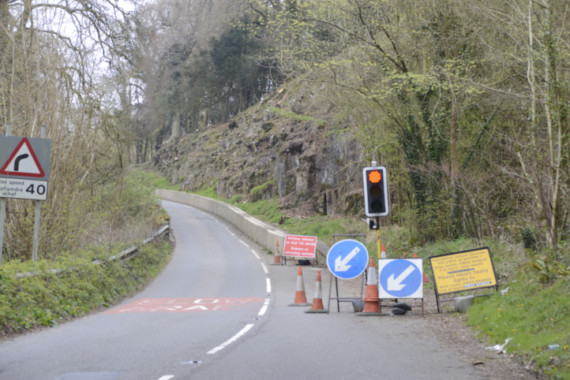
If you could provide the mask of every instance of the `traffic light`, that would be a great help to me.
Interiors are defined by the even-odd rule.
[[[382,166],[377,166],[373,167],[367,167],[363,169],[364,202],[366,216],[371,217],[387,216],[389,213],[388,190],[387,183],[386,168]]]

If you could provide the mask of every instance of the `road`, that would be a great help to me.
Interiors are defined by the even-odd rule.
[[[296,295],[297,266],[271,266],[272,257],[254,243],[242,236],[231,226],[207,214],[187,206],[164,201],[163,205],[170,215],[176,246],[172,260],[156,279],[141,293],[103,312],[93,314],[59,326],[15,338],[0,344],[0,380],[115,380],[248,379],[352,379],[356,378],[369,379],[484,379],[477,368],[461,361],[456,354],[440,344],[426,327],[426,321],[420,317],[357,317],[349,304],[344,303],[340,312],[333,308],[329,314],[306,314],[303,308],[290,306]],[[324,296],[328,297],[330,275],[326,268],[304,267],[304,282],[309,303],[314,295],[316,269],[322,271]]]

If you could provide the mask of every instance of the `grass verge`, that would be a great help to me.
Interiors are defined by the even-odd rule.
[[[499,294],[486,299],[476,299],[469,311],[468,322],[472,327],[479,331],[481,336],[487,336],[491,344],[503,344],[508,340],[506,347],[507,354],[516,354],[532,367],[552,379],[570,379],[570,276],[561,276],[546,284],[540,282],[540,277],[535,273],[531,273],[527,270],[523,270],[515,279],[508,284],[509,291],[503,296]]]
[[[103,264],[92,264],[93,259],[102,259],[100,255],[96,257],[81,256],[63,258],[53,262],[24,263],[10,262],[0,267],[0,334],[5,336],[44,326],[55,326],[64,321],[102,307],[108,307],[118,300],[139,290],[151,279],[155,277],[168,260],[172,251],[172,246],[168,241],[142,246],[137,255],[128,260],[107,261]],[[17,273],[35,272],[35,276],[18,278]],[[62,273],[56,274],[52,273],[52,269],[63,269]]]

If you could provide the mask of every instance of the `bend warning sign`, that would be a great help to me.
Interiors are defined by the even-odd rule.
[[[51,140],[47,139],[38,139],[22,137],[8,136],[0,136],[0,198],[11,198],[37,200],[47,200],[47,195],[51,148]]]
[[[498,286],[489,248],[481,248],[472,250],[455,253],[446,254],[429,258],[433,273],[437,294],[444,294],[465,291],[474,289]]]
[[[31,177],[44,177],[45,173],[38,159],[27,138],[23,138],[4,165],[0,170],[0,174],[8,176]]]

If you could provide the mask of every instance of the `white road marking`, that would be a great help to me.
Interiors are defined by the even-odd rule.
[[[239,332],[231,338],[225,342],[211,350],[206,353],[210,355],[214,354],[223,349],[232,343],[236,341],[241,337],[247,333],[254,325],[255,324],[248,324]]]
[[[174,375],[166,375],[161,377],[157,380],[169,380],[175,377]]]
[[[267,266],[263,263],[261,263],[261,265],[266,275],[270,274],[269,273]]]
[[[270,299],[268,298],[266,299],[265,300],[264,305],[263,305],[258,314],[259,317],[263,316],[266,312],[268,308],[270,301]]]
[[[271,287],[271,283],[270,278],[266,278],[266,290],[267,294],[270,294],[272,289]]]
[[[260,257],[255,250],[252,249],[251,251],[254,256],[259,260],[261,259]]]
[[[248,248],[250,248],[250,246],[242,240],[241,239],[239,240],[240,242],[241,243]]]

